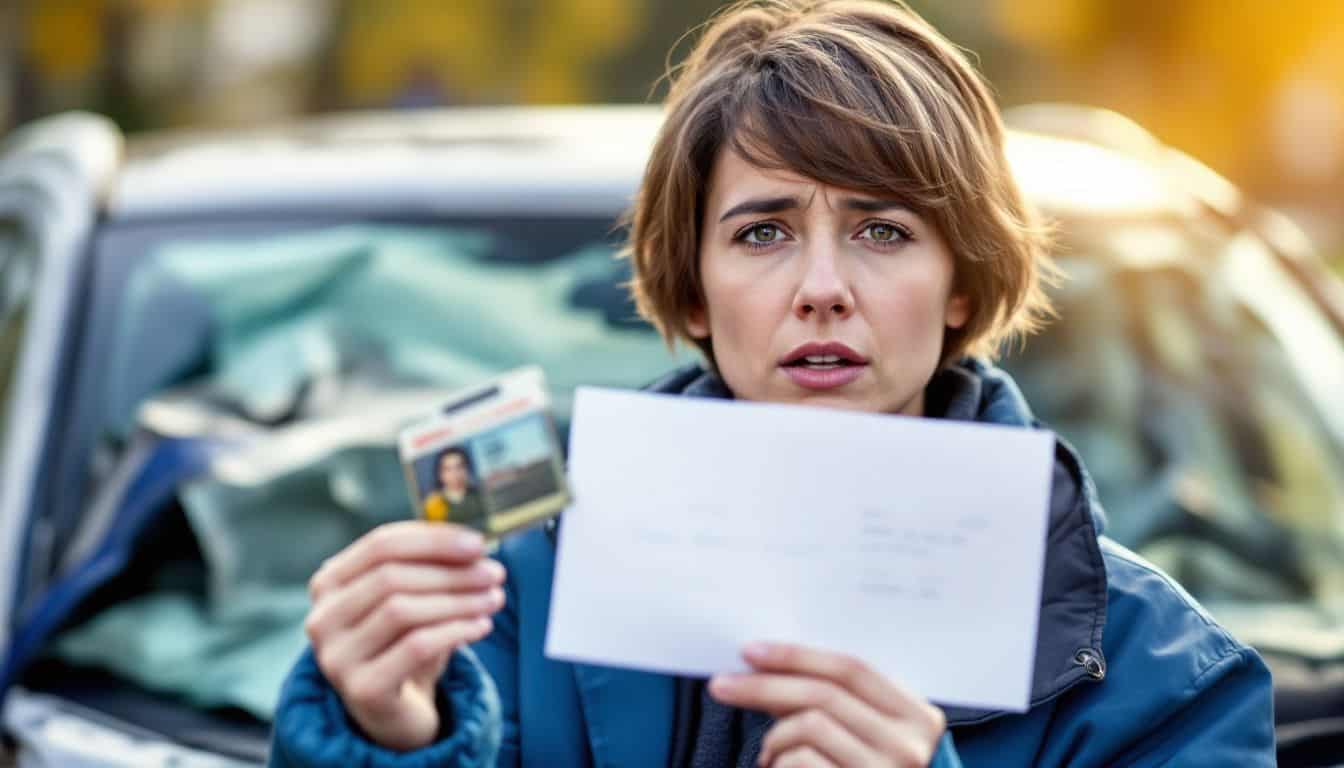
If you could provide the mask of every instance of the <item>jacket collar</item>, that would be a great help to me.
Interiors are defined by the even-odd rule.
[[[1101,646],[1106,614],[1106,574],[1098,539],[1104,528],[1104,514],[1092,482],[1074,449],[1057,435],[1050,514],[1030,706],[1034,707],[1058,696],[1081,682],[1102,679],[1105,669]],[[935,417],[1030,428],[1043,428],[1009,374],[974,358],[966,358],[936,373],[926,392],[926,412]],[[647,388],[656,392],[731,400],[733,394],[716,374],[694,365],[675,370]],[[954,707],[945,709],[950,726],[980,723],[1006,714],[1000,711]]]

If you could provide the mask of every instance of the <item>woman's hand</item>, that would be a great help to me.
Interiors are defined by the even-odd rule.
[[[903,689],[853,657],[784,644],[753,644],[744,649],[744,657],[755,671],[747,674],[715,676],[708,687],[716,700],[732,706],[767,712],[777,718],[764,740],[758,764],[778,768],[792,768],[796,766],[927,766],[933,757],[947,723],[941,710],[919,697]]]
[[[348,712],[372,740],[391,749],[410,750],[430,744],[441,728],[436,703],[436,685],[453,650],[486,637],[493,625],[490,617],[504,605],[504,567],[486,556],[480,534],[453,524],[410,521],[380,526],[326,561],[309,581],[313,605],[304,624],[319,667],[340,696]]]

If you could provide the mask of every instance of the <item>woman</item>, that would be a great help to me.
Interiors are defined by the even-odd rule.
[[[552,535],[538,530],[506,541],[496,559],[483,559],[480,539],[456,527],[408,523],[383,527],[329,560],[312,579],[313,608],[306,627],[313,645],[287,683],[276,722],[273,764],[410,766],[769,765],[1266,765],[1274,763],[1270,681],[1266,668],[1159,571],[1099,534],[1102,514],[1076,455],[1062,443],[1057,451],[1031,708],[1024,714],[937,707],[851,658],[812,648],[754,644],[743,651],[754,673],[703,681],[551,661],[542,652],[554,554]],[[1050,274],[1039,227],[1020,197],[1004,159],[1001,120],[987,89],[959,51],[909,10],[877,0],[780,0],[732,7],[709,26],[677,78],[630,222],[635,295],[642,312],[670,339],[690,340],[704,352],[708,369],[675,372],[655,390],[1036,427],[1012,381],[980,359],[1048,314],[1039,281]]]
[[[440,488],[426,496],[422,504],[425,520],[440,522],[447,521],[485,532],[488,522],[485,507],[480,493],[471,483],[473,475],[471,462],[466,449],[453,445],[439,453],[435,461],[436,477]]]

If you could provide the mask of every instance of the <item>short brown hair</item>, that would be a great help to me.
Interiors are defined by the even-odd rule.
[[[1005,340],[1036,329],[1051,312],[1041,282],[1056,273],[1046,251],[1047,232],[1023,199],[1006,161],[1001,116],[985,83],[960,50],[904,4],[879,0],[749,0],[731,5],[711,20],[685,63],[673,73],[663,122],[628,220],[631,234],[626,252],[633,260],[632,292],[641,313],[672,343],[679,338],[697,343],[713,363],[712,339],[695,340],[686,326],[692,311],[705,307],[699,265],[702,216],[712,169],[721,148],[730,147],[758,168],[789,170],[828,185],[899,198],[938,227],[954,256],[954,290],[969,297],[970,315],[963,327],[946,331],[942,359],[944,364],[968,353],[993,357]]]

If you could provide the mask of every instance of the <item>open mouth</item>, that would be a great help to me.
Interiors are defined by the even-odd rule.
[[[782,366],[807,368],[819,370],[830,370],[838,368],[863,365],[869,363],[868,359],[843,343],[831,341],[832,342],[809,342],[796,348],[785,356],[780,362]]]
[[[860,363],[835,355],[808,355],[785,363],[786,367],[806,368],[813,370],[831,370],[859,365]]]
[[[795,349],[780,361],[780,368],[794,383],[804,388],[814,390],[827,390],[844,386],[860,378],[870,361],[854,350],[839,342],[810,342]]]

